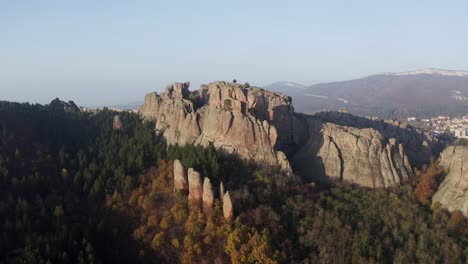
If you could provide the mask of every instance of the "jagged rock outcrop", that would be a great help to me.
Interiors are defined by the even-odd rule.
[[[188,179],[189,193],[188,198],[190,201],[199,202],[201,201],[203,192],[203,189],[200,173],[191,168],[189,168],[188,173]]]
[[[450,146],[442,152],[439,165],[448,170],[449,172],[432,198],[433,203],[439,203],[444,207],[451,211],[460,210],[464,215],[468,216],[468,147],[464,146]]]
[[[190,92],[188,83],[183,84],[177,83],[167,86],[165,91],[160,95],[153,93],[146,95],[144,103],[139,112],[145,120],[155,122],[155,128],[158,134],[162,135],[168,144],[198,144],[204,146],[212,144],[218,149],[222,149],[229,153],[236,154],[243,158],[274,165],[281,164],[285,170],[290,166],[279,151],[284,151],[292,144],[294,139],[292,130],[293,110],[290,97],[266,91],[260,88],[248,87],[238,84],[222,82],[215,82],[208,85],[203,85],[198,91]],[[278,162],[278,155],[280,155],[281,163]]]
[[[121,119],[119,115],[115,115],[114,117],[113,124],[113,129],[116,130],[120,130],[124,127],[123,126]]]
[[[174,189],[175,191],[179,191],[188,190],[188,184],[185,172],[185,170],[180,160],[174,160],[174,169],[173,167],[174,175]]]
[[[214,194],[213,187],[209,178],[207,177],[204,178],[203,187],[203,193],[202,197],[203,203],[203,208],[206,209],[211,209],[213,205],[214,201]]]
[[[330,111],[318,113],[313,116],[314,118],[324,122],[329,122],[344,126],[349,126],[357,128],[372,128],[380,132],[384,136],[388,138],[395,138],[404,145],[405,151],[412,166],[419,166],[428,163],[431,157],[439,154],[442,149],[442,144],[439,143],[438,140],[427,132],[423,132],[403,122],[395,120],[385,120],[380,118],[374,117],[367,118],[353,115],[346,113],[334,112]]]
[[[283,152],[279,151],[277,153],[277,158],[278,164],[279,166],[287,171],[292,171],[292,169],[290,165],[289,161],[287,157]]]
[[[232,201],[228,190],[224,195],[223,200],[223,215],[225,219],[229,221],[233,219],[233,206]]]
[[[412,177],[410,162],[414,165],[429,159],[432,147],[428,136],[406,127],[402,124],[391,124],[340,113],[338,117],[334,113],[310,116],[295,114],[290,97],[249,86],[224,82],[213,82],[193,92],[189,91],[189,83],[177,83],[167,86],[163,94],[151,93],[147,95],[139,113],[144,120],[154,122],[156,132],[164,138],[168,144],[193,144],[205,146],[212,144],[217,148],[238,156],[261,163],[280,166],[284,170],[291,171],[290,161],[296,171],[318,182],[328,182],[332,179],[343,180],[370,187],[385,187],[400,183],[402,180]],[[411,155],[406,153],[406,143],[410,146]]]
[[[413,174],[409,162],[402,145],[392,138],[388,139],[375,129],[369,128],[360,129],[352,127],[343,126],[309,119],[307,122],[309,129],[309,139],[305,145],[294,155],[292,162],[298,171],[305,176],[309,176],[313,180],[320,183],[327,183],[334,179],[350,182],[369,187],[388,187],[399,183],[404,179],[411,178]]]
[[[60,100],[61,99],[57,98],[53,100],[52,100],[48,106],[50,108],[54,111],[76,112],[80,112],[80,110],[78,106],[72,101],[65,102]]]

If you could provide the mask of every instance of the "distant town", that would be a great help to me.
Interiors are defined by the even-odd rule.
[[[463,138],[468,139],[468,115],[460,117],[440,116],[424,119],[419,119],[415,117],[408,117],[407,122],[411,125],[428,131],[436,135],[437,135],[449,132],[457,138]]]

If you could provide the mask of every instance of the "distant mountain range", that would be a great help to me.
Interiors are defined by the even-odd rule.
[[[292,96],[295,107],[297,112],[312,113],[327,110],[337,110],[341,108],[347,108],[351,113],[361,115],[373,115],[385,117],[399,117],[414,116],[425,117],[444,114],[455,115],[468,113],[468,71],[445,70],[429,68],[397,73],[382,73],[358,79],[328,83],[324,83],[307,86],[291,82],[277,82],[263,87]]]

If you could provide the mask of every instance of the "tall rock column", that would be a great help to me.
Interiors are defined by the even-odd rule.
[[[221,181],[219,190],[220,194],[220,199],[223,200],[225,192],[225,188],[223,182],[222,183]]]
[[[233,208],[232,201],[230,197],[229,191],[228,191],[224,194],[223,201],[223,215],[226,220],[231,221],[233,217]]]
[[[199,172],[195,171],[193,168],[189,168],[188,173],[188,179],[189,193],[188,200],[198,202],[202,200],[203,187],[201,182],[201,178]]]
[[[181,160],[175,160],[174,163],[174,169],[173,167],[174,175],[174,190],[177,191],[187,190],[188,189],[188,185],[186,176],[184,168],[180,161]]]
[[[214,196],[213,187],[209,178],[207,177],[204,178],[203,187],[203,195],[202,193],[203,207],[205,209],[211,209],[213,206],[214,200]]]
[[[123,126],[121,119],[119,115],[115,115],[113,121],[113,130],[120,130],[124,127]]]

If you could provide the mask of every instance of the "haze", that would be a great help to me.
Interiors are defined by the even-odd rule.
[[[56,97],[74,101],[80,105],[109,105],[142,100],[145,93],[154,90],[161,91],[167,83],[175,81],[192,81],[192,87],[215,80],[237,80],[256,85],[262,85],[281,80],[292,81],[308,85],[314,83],[350,79],[381,72],[396,72],[428,67],[467,70],[468,64],[466,48],[468,44],[468,4],[464,1],[257,1],[139,1],[15,1],[0,1],[0,100],[46,103]]]

